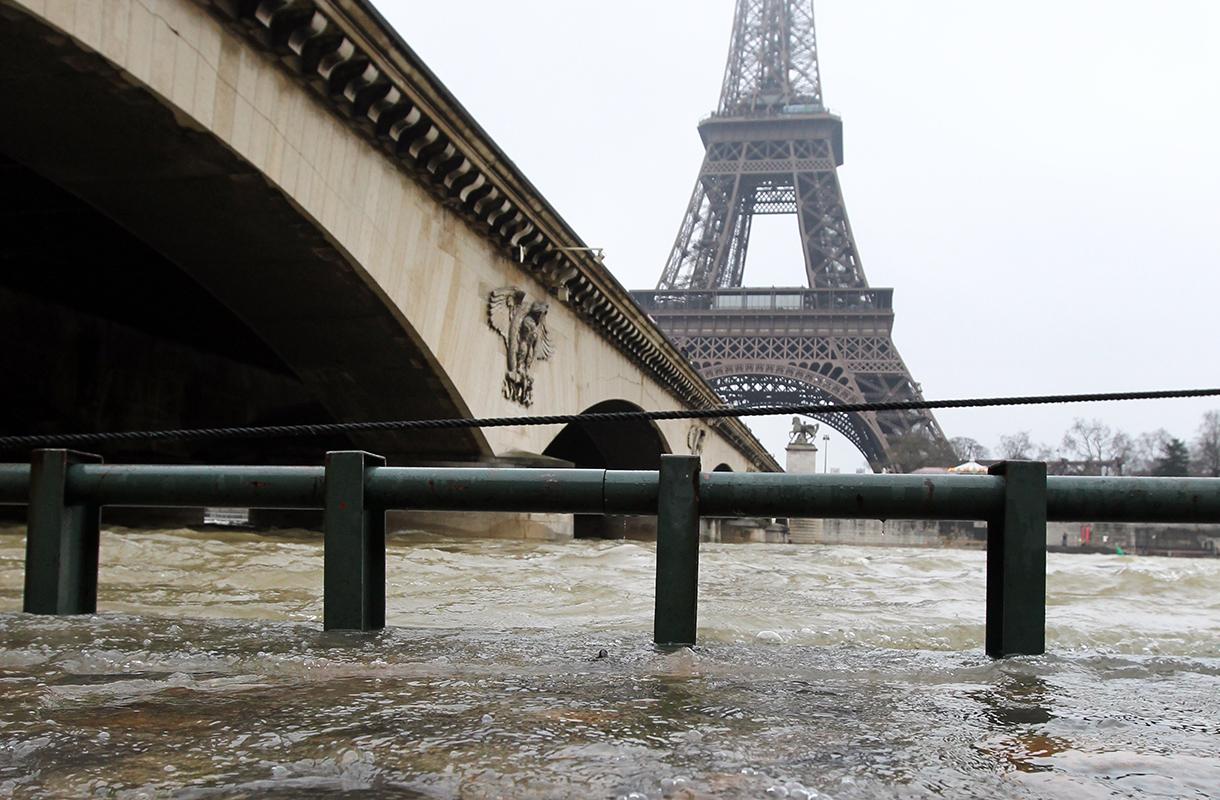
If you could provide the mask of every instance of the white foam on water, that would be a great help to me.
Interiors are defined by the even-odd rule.
[[[699,648],[661,653],[650,645],[655,546],[620,542],[531,543],[395,536],[388,543],[388,631],[374,635],[321,633],[322,544],[315,536],[181,531],[103,533],[98,617],[52,618],[19,614],[24,540],[18,531],[0,532],[0,794],[23,797],[87,795],[205,797],[343,794],[488,797],[667,796],[834,798],[949,796],[1082,798],[1091,794],[1202,796],[1220,783],[1215,747],[1220,725],[1220,561],[1050,554],[1048,558],[1048,655],[994,662],[982,656],[984,556],[978,551],[704,545],[700,565]]]

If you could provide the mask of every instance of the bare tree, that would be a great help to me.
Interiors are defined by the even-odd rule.
[[[1141,434],[1133,440],[1129,456],[1126,461],[1128,465],[1127,473],[1133,475],[1151,475],[1157,461],[1171,437],[1164,428]]]
[[[1034,460],[1048,463],[1060,459],[1061,455],[1050,446],[1043,444],[1038,444],[1035,449],[1034,454]]]
[[[973,461],[988,458],[989,454],[988,449],[976,440],[969,437],[954,437],[950,443],[958,459],[962,461]]]
[[[1038,449],[1032,440],[1029,431],[1020,431],[1010,436],[1001,436],[998,451],[1001,458],[1016,460],[1028,460],[1033,458]]]
[[[1112,429],[1096,418],[1088,421],[1077,417],[1064,436],[1062,444],[1065,451],[1083,461],[1099,461],[1108,460],[1111,455],[1111,444],[1114,434]]]
[[[1193,455],[1197,471],[1202,475],[1210,477],[1220,477],[1220,410],[1214,410],[1205,413],[1195,441]]]

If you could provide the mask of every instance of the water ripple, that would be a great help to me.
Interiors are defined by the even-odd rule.
[[[1052,554],[1048,561],[1048,655],[995,662],[982,656],[983,555],[974,551],[705,545],[701,563],[700,648],[662,653],[650,644],[655,547],[634,543],[540,543],[452,540],[426,535],[392,537],[387,554],[389,630],[369,635],[320,632],[321,542],[303,533],[279,535],[107,531],[103,537],[99,617],[52,618],[21,615],[22,536],[0,531],[0,796],[213,797],[270,796],[725,798],[1052,797],[1214,797],[1220,782],[1220,562]]]

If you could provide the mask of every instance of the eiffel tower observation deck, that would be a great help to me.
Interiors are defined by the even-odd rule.
[[[737,0],[729,54],[718,109],[697,127],[707,152],[674,246],[654,291],[633,291],[633,296],[727,402],[736,405],[818,404],[918,400],[923,396],[892,341],[892,289],[869,287],[852,233],[836,170],[843,162],[842,120],[827,110],[823,99],[811,0]],[[831,414],[822,419],[853,442],[874,469],[904,467],[952,452],[934,416],[928,411]],[[742,285],[753,217],[765,215],[795,215],[805,273],[805,286],[754,288]]]

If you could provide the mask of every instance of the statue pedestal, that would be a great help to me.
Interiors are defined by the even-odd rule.
[[[786,459],[785,470],[791,474],[813,474],[817,472],[817,458],[818,448],[812,444],[789,444],[786,448]]]
[[[817,459],[818,449],[814,444],[789,444],[786,448],[786,471],[791,474],[813,474],[817,472]],[[789,534],[789,542],[799,544],[814,544],[821,540],[823,524],[821,519],[790,518],[788,522]]]

